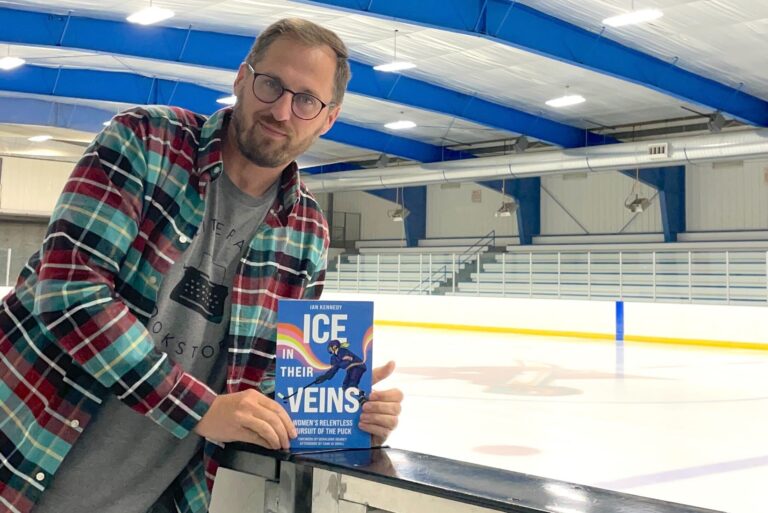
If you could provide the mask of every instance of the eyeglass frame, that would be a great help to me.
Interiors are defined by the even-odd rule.
[[[335,107],[338,103],[331,101],[326,103],[316,96],[310,93],[294,91],[285,87],[280,79],[268,74],[256,72],[250,63],[246,62],[246,64],[253,76],[251,87],[251,90],[254,96],[260,101],[264,103],[271,104],[275,103],[281,98],[282,98],[286,91],[292,94],[293,96],[291,100],[291,112],[299,119],[306,121],[310,121],[315,119],[322,113],[323,109]],[[255,90],[256,80],[260,76],[264,76],[274,80],[283,91],[273,100],[269,101],[264,100],[257,95]],[[301,117],[294,109],[294,101],[297,95],[302,95],[310,97],[316,100],[321,104],[321,108],[316,115],[310,118]]]

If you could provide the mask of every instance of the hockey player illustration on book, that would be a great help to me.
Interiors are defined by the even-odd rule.
[[[342,386],[343,391],[354,387],[357,391],[357,399],[362,406],[367,400],[366,391],[359,388],[359,384],[363,374],[368,370],[364,360],[348,349],[349,344],[338,340],[332,340],[327,345],[328,352],[331,356],[329,361],[331,368],[310,383],[301,388],[306,389],[333,379],[340,369],[345,370],[345,376]],[[286,402],[291,396],[283,397],[283,402]]]

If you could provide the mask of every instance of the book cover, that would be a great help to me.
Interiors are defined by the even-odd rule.
[[[298,431],[298,437],[291,441],[291,450],[370,448],[370,435],[358,429],[362,405],[367,401],[372,385],[373,303],[364,301],[329,301],[279,300],[275,379],[275,400],[283,404]]]

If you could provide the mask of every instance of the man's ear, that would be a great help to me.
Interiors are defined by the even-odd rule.
[[[332,108],[329,113],[325,121],[325,123],[321,131],[320,130],[320,135],[323,135],[329,131],[332,127],[339,115],[341,110],[341,106],[339,105]]]
[[[236,96],[238,92],[238,89],[243,81],[247,79],[249,71],[245,62],[240,64],[235,80],[233,84],[233,90]]]

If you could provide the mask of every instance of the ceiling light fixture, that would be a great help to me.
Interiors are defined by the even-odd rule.
[[[511,201],[504,201],[504,198],[507,196],[505,188],[505,179],[502,179],[501,190],[500,190],[502,197],[502,202],[500,207],[494,214],[495,217],[510,217],[516,212],[518,208],[518,204],[514,197],[509,200]]]
[[[235,105],[237,101],[237,97],[235,95],[231,95],[231,96],[222,97],[217,99],[216,102],[220,104],[231,106]]]
[[[636,190],[640,183],[639,178],[639,168],[637,168],[634,182],[630,193],[625,200],[624,205],[631,213],[640,213],[646,211],[651,204],[651,200],[640,195]],[[635,198],[632,198],[633,194]]]
[[[561,108],[575,105],[580,104],[585,102],[586,100],[583,96],[579,95],[570,95],[566,94],[566,95],[546,101],[546,105],[555,108]]]
[[[390,122],[385,124],[384,127],[393,130],[399,130],[415,128],[417,126],[415,122],[407,120],[398,120],[400,121]]]
[[[132,14],[126,18],[128,22],[144,25],[150,25],[173,17],[175,14],[173,10],[152,6],[151,0],[149,7]]]
[[[502,202],[500,207],[494,214],[495,217],[510,217],[517,211],[518,207],[517,202],[513,200],[508,202]]]
[[[404,200],[401,188],[396,188],[396,197],[395,202],[397,208],[387,211],[387,214],[390,219],[395,222],[404,222],[405,218],[409,215],[409,211],[405,208],[404,204]],[[402,198],[402,205],[400,199]]]
[[[7,71],[17,68],[25,64],[26,61],[24,59],[16,57],[7,56],[0,59],[0,70]]]
[[[644,9],[640,10],[635,10],[619,15],[606,18],[602,20],[602,24],[613,27],[620,27],[624,26],[644,23],[656,20],[663,16],[663,11],[656,9]]]
[[[38,136],[33,136],[28,138],[28,141],[33,142],[45,142],[51,140],[53,137],[49,135],[36,135]]]
[[[394,31],[394,48],[393,59],[391,62],[384,64],[376,65],[373,69],[377,71],[388,72],[395,72],[415,68],[416,64],[406,61],[398,61],[397,56],[397,35],[398,31],[396,28]]]

